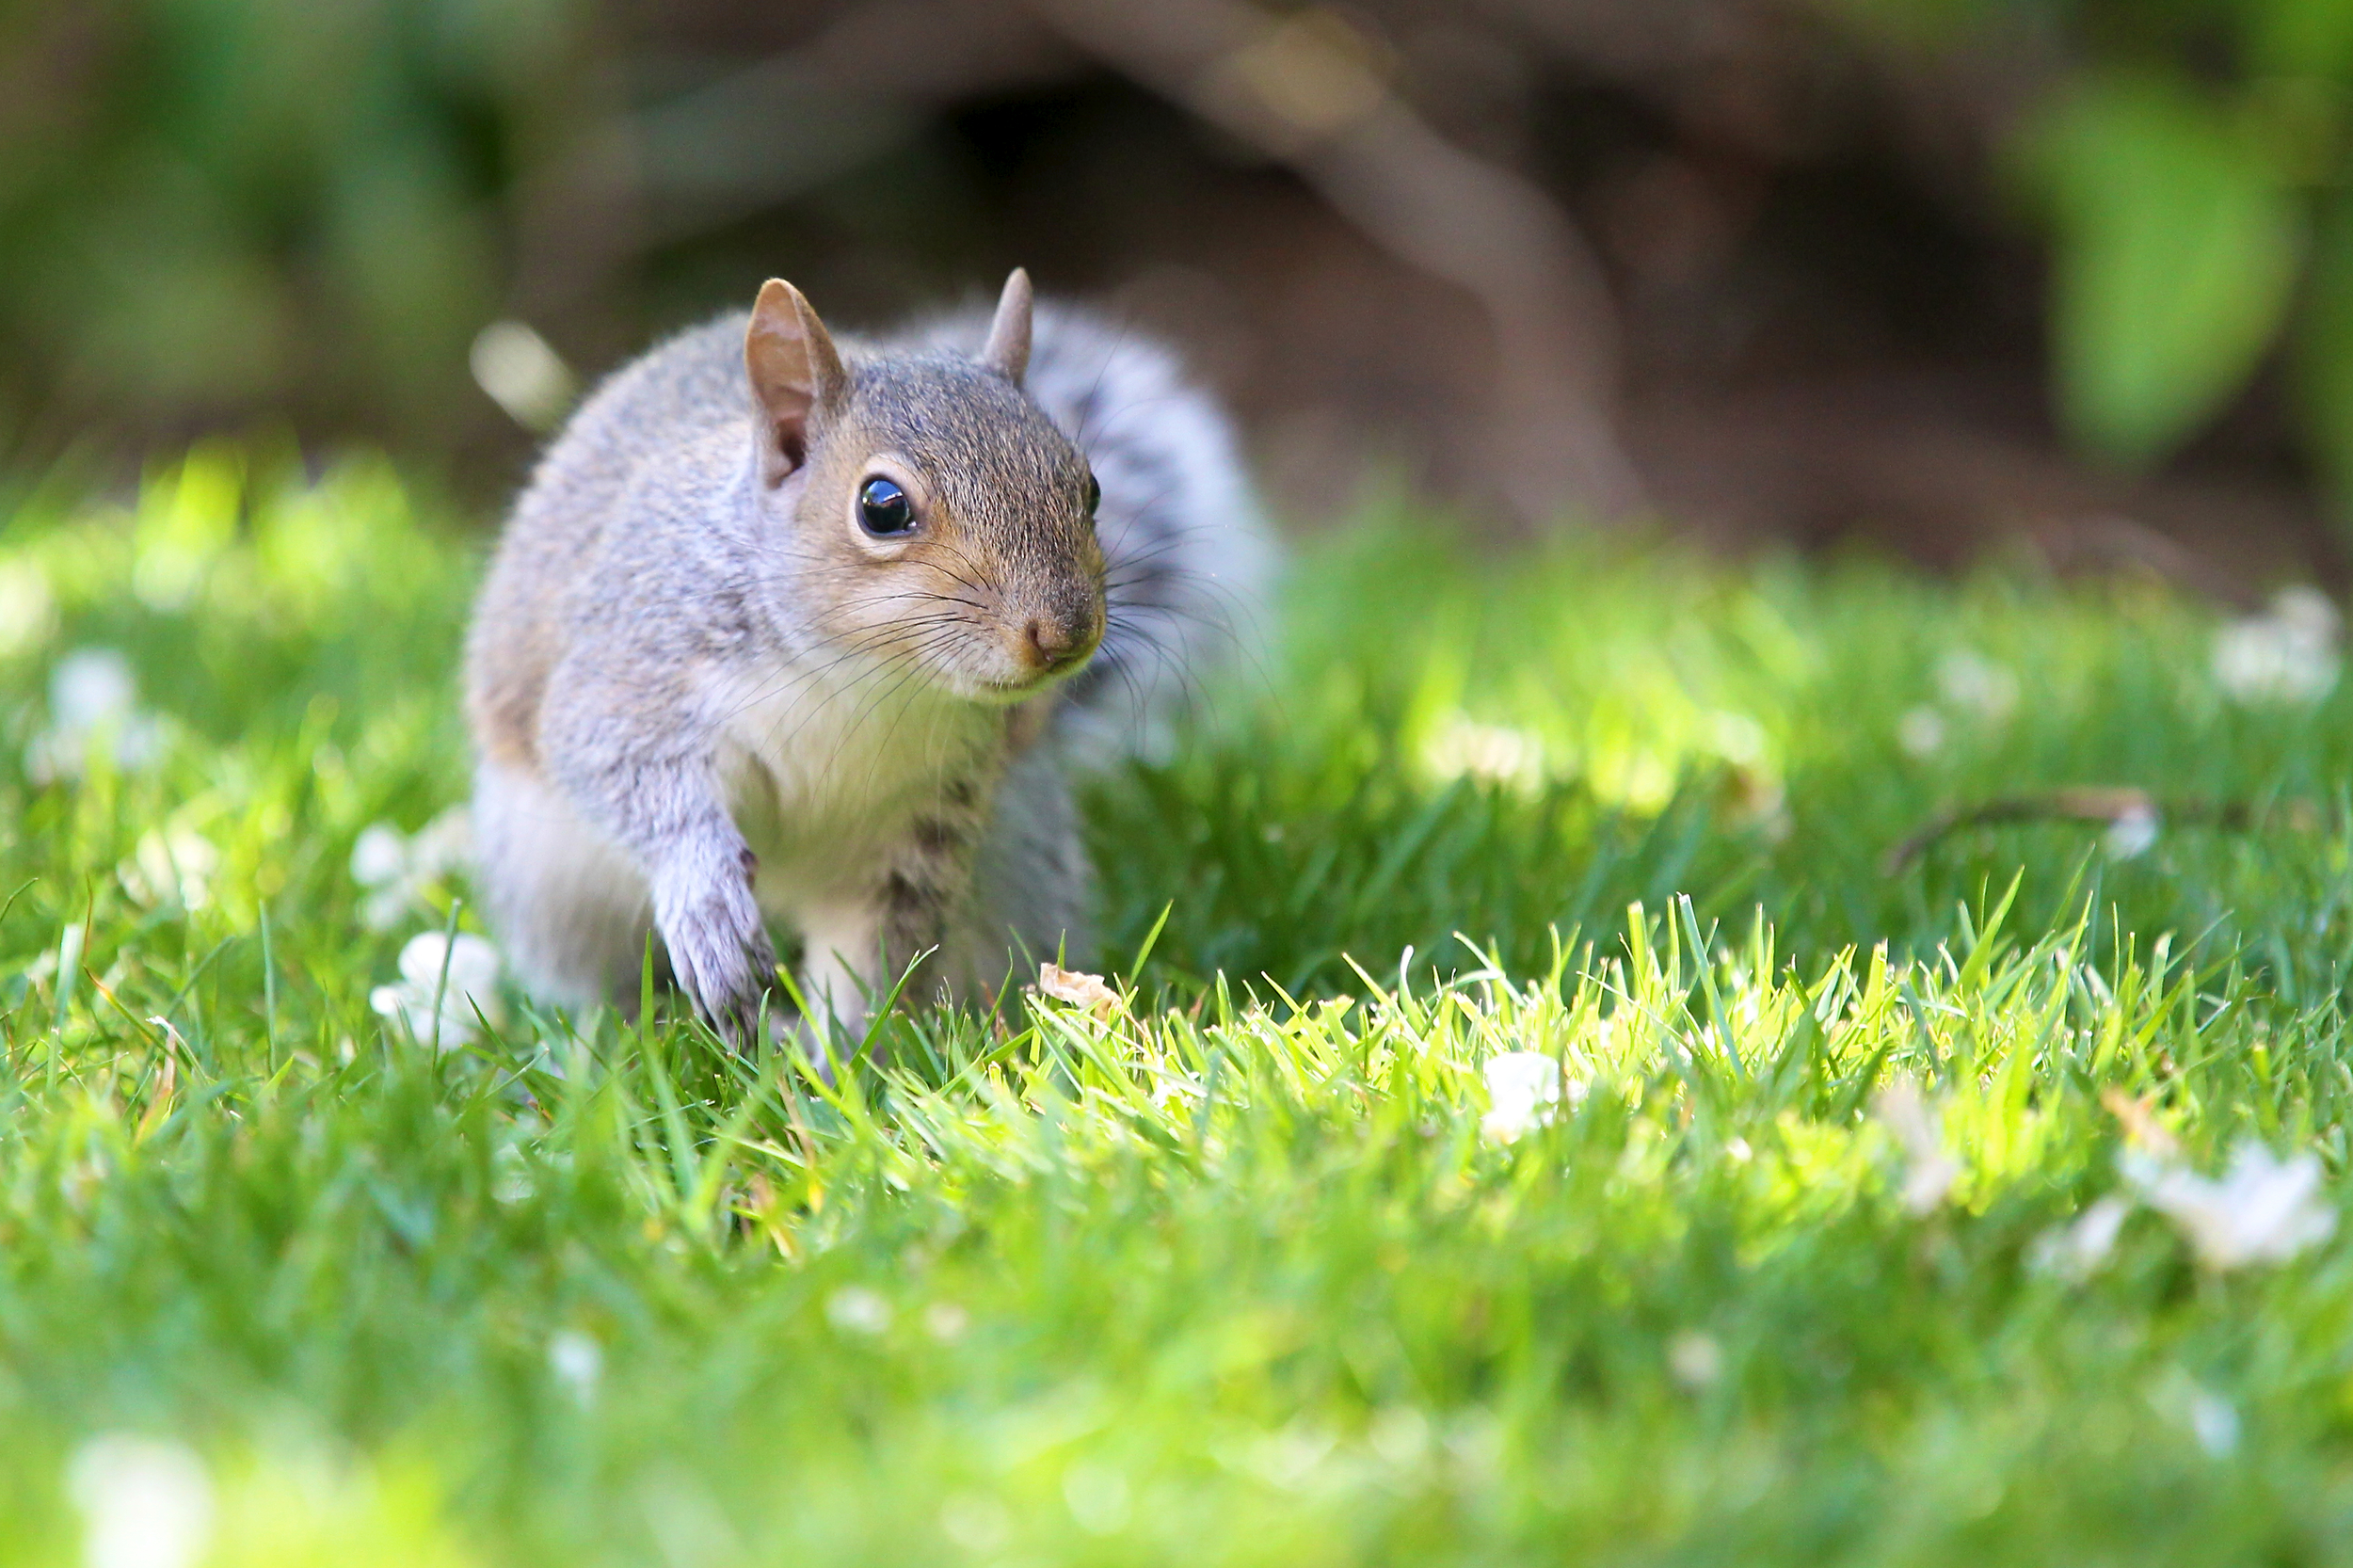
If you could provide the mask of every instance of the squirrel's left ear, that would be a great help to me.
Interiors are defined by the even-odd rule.
[[[979,362],[1001,374],[1017,386],[1022,383],[1030,355],[1032,341],[1032,289],[1026,270],[1017,267],[1008,276]]]
[[[744,349],[747,376],[761,417],[760,460],[767,484],[777,485],[806,463],[812,414],[838,404],[847,388],[846,373],[828,332],[800,291],[782,280],[772,279],[762,285],[747,329]]]

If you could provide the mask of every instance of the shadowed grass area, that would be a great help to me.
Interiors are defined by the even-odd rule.
[[[2353,1064],[2343,1014],[2344,696],[2320,641],[2224,627],[2153,588],[1929,584],[1869,566],[1737,568],[1626,546],[1468,566],[1463,552],[1379,520],[1295,565],[1276,647],[1219,718],[1098,782],[1091,816],[1119,1001],[1100,1008],[1010,997],[995,1017],[925,1015],[886,1030],[894,1066],[829,1090],[778,1059],[734,1062],[674,1017],[576,1028],[429,964],[397,1003],[400,956],[465,890],[419,830],[464,792],[452,679],[472,548],[378,465],[346,464],[310,481],[248,474],[235,453],[204,451],[120,511],[32,504],[0,535],[0,639],[11,712],[0,763],[0,1534],[13,1561],[83,1560],[85,1524],[211,1543],[155,1563],[1927,1562],[2333,1559],[2353,1517],[2353,1267],[2333,1216]],[[2254,826],[2057,823],[1961,829],[1900,874],[1885,852],[1943,806],[2047,787],[2132,784],[2169,799],[2243,803]],[[2284,1175],[2254,1197],[2182,1185],[2249,1143],[2318,1155],[2316,1196]],[[2217,650],[2286,636],[2252,677]]]

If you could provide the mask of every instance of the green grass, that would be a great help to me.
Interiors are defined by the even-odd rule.
[[[730,1062],[690,1024],[547,1019],[520,1002],[472,1047],[437,1052],[370,1010],[406,939],[449,921],[462,881],[430,879],[386,930],[364,920],[351,853],[371,823],[415,830],[464,793],[453,658],[480,543],[369,462],[304,481],[207,449],[117,510],[32,497],[0,536],[0,1560],[84,1561],[82,1512],[136,1493],[92,1439],[128,1432],[181,1445],[210,1476],[212,1564],[425,1564],[2314,1561],[2353,1558],[2353,1235],[2277,1264],[2204,1268],[2170,1220],[2142,1207],[2087,1274],[2037,1265],[2047,1236],[2119,1187],[2127,1134],[2102,1093],[2146,1097],[2188,1166],[2213,1172],[2243,1140],[2322,1156],[2332,1204],[2346,1169],[2349,698],[2242,707],[2216,688],[2213,615],[2143,585],[2061,588],[2011,576],[1938,586],[1872,565],[1738,567],[1590,541],[1493,563],[1399,519],[1303,551],[1272,651],[1170,759],[1095,784],[1089,808],[1122,1007],[1104,1017],[1025,997],[991,1019],[919,1016],[890,1025],[896,1068],[827,1092],[778,1061]],[[2167,827],[2132,858],[2073,823],[1961,830],[1898,874],[1881,857],[1942,804],[2083,783],[2246,803],[2251,828]],[[58,658],[95,646],[128,654],[165,744],[134,768],[91,736],[81,777],[27,775]],[[1488,1134],[1482,1063],[1506,1049],[1547,1053],[1583,1091],[1513,1143]],[[1904,1202],[1920,1163],[1885,1112],[1889,1084],[1916,1084],[1956,1178],[1939,1202]]]

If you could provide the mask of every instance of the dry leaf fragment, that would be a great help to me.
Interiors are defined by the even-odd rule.
[[[2121,1125],[2129,1144],[2160,1160],[2171,1160],[2180,1154],[2180,1146],[2173,1134],[2155,1118],[2155,1096],[2131,1096],[2113,1084],[2103,1088],[2100,1097],[2102,1104]]]
[[[1119,1005],[1118,996],[1098,975],[1064,969],[1050,961],[1041,965],[1037,989],[1047,996],[1088,1010],[1099,1017],[1108,1017]]]

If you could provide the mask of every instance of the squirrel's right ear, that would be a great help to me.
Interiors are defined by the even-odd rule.
[[[1024,378],[1031,351],[1032,333],[1032,288],[1026,270],[1016,267],[1011,272],[1004,286],[979,361],[1019,386]]]
[[[745,340],[745,363],[751,389],[762,419],[761,463],[767,484],[777,485],[806,462],[811,414],[839,402],[848,383],[838,351],[822,322],[800,291],[780,279],[764,283],[754,307]]]

